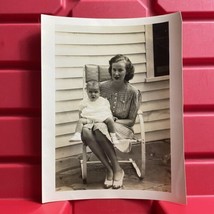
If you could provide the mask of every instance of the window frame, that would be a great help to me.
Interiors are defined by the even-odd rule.
[[[146,36],[146,65],[147,75],[145,79],[145,82],[151,82],[160,81],[169,80],[169,75],[157,76],[155,76],[155,72],[154,57],[154,48],[153,31],[153,25],[147,25],[145,26],[146,28],[145,34]]]

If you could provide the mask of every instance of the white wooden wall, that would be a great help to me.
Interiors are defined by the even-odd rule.
[[[107,65],[110,58],[116,54],[124,54],[128,56],[135,66],[136,73],[131,83],[142,92],[143,98],[141,107],[144,113],[146,137],[146,141],[151,141],[169,138],[169,80],[146,82],[147,72],[147,63],[146,48],[150,45],[145,43],[152,38],[146,38],[146,30],[148,26],[138,26],[108,27],[68,26],[56,25],[55,39],[56,43],[55,50],[56,76],[56,158],[59,159],[81,152],[79,144],[73,143],[69,143],[68,141],[74,131],[78,117],[78,104],[83,96],[83,76],[84,64],[92,64]],[[136,124],[134,128],[137,133],[139,133],[139,124]]]

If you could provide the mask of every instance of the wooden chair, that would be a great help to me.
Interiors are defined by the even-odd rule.
[[[130,143],[135,144],[140,144],[141,146],[141,163],[139,167],[135,162],[132,158],[128,158],[127,160],[119,160],[120,163],[125,163],[132,164],[137,174],[140,179],[143,179],[145,175],[145,133],[144,126],[143,113],[139,107],[137,118],[135,123],[139,123],[140,125],[140,139],[134,140],[130,140]],[[87,82],[91,80],[96,80],[100,82],[108,80],[111,78],[108,71],[108,67],[106,66],[92,65],[85,65],[85,71],[84,82],[83,86]],[[82,159],[80,160],[82,176],[83,183],[87,183],[87,165],[90,164],[96,164],[101,162],[99,161],[93,161],[88,159],[87,156],[87,147],[83,142]],[[140,99],[141,99],[141,94],[139,95]]]

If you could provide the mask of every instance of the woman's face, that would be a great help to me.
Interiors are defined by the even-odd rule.
[[[115,81],[119,81],[117,82],[124,81],[124,79],[126,75],[126,65],[124,61],[118,61],[120,62],[113,63],[112,66],[112,79]]]

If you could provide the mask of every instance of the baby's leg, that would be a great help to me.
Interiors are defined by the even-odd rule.
[[[84,125],[87,124],[87,119],[85,118],[80,118],[77,123],[76,127],[75,132],[81,133]]]
[[[87,122],[87,119],[85,118],[80,118],[77,123],[76,127],[75,132],[72,136],[69,141],[71,142],[76,141],[81,141],[81,134],[83,127]]]
[[[114,122],[113,118],[109,118],[111,117],[107,118],[104,122],[107,126],[108,127],[108,131],[111,133],[115,133],[116,132],[115,129]]]

